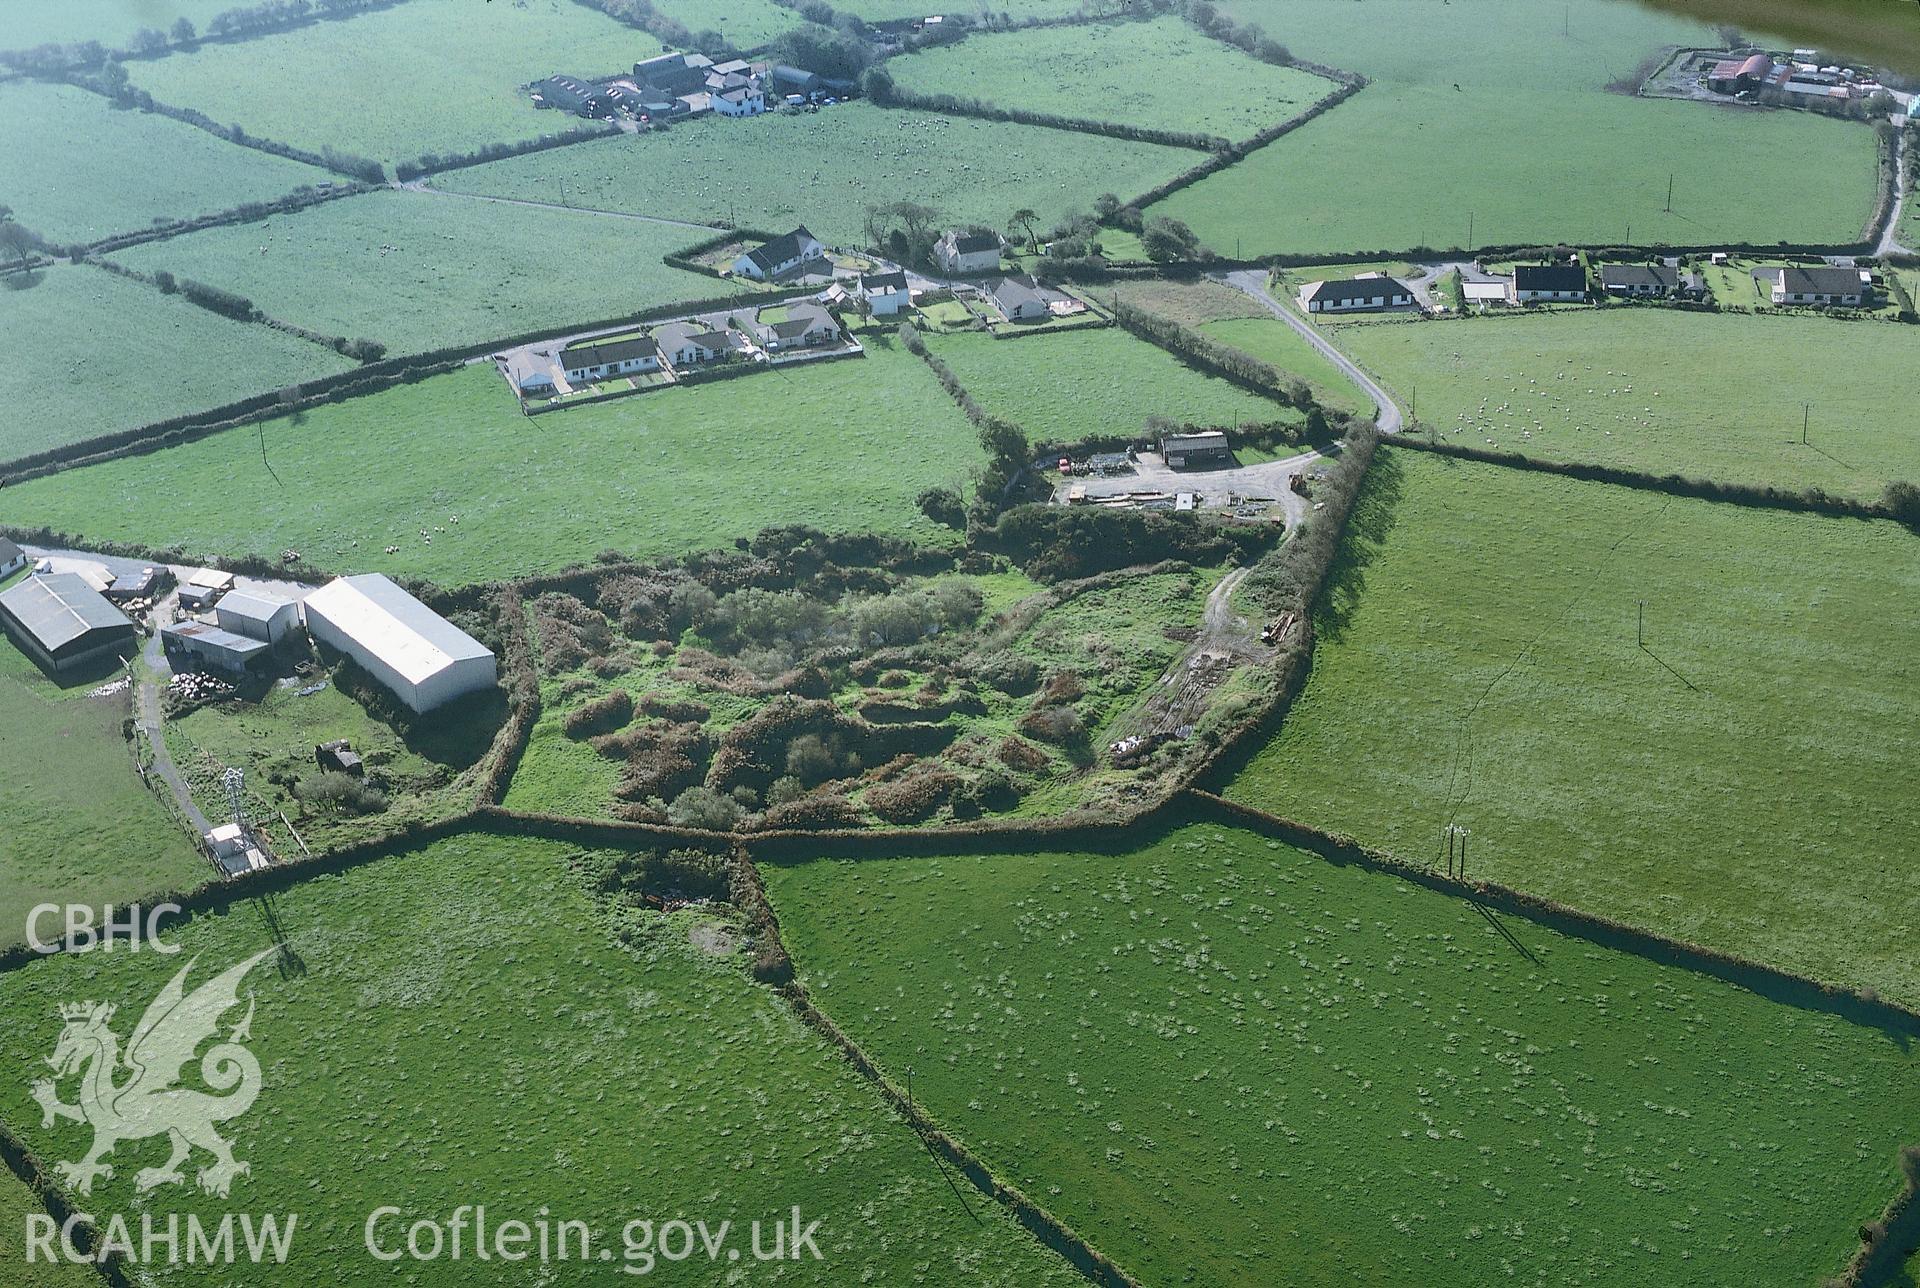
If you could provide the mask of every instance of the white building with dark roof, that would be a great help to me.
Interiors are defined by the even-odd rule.
[[[426,712],[463,695],[496,686],[497,664],[493,653],[381,574],[365,574],[337,579],[306,597],[302,611],[311,637],[351,657],[414,712]]]
[[[995,271],[1000,265],[1002,242],[997,233],[969,233],[951,229],[935,245],[933,252],[935,260],[943,271],[950,274],[975,274]]]
[[[1409,307],[1416,303],[1412,289],[1397,279],[1384,275],[1370,275],[1347,279],[1333,279],[1310,284],[1301,293],[1302,304],[1310,312],[1347,312]]]
[[[27,557],[18,545],[6,538],[0,538],[0,578],[6,578],[26,566]]]
[[[736,274],[756,280],[771,280],[794,271],[825,256],[825,245],[802,226],[738,256],[731,267]]]
[[[51,674],[61,674],[100,659],[130,652],[136,647],[136,632],[131,620],[77,574],[53,573],[31,577],[0,593],[0,626],[19,648]]]

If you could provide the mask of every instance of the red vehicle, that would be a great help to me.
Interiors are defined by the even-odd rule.
[[[1058,471],[1063,475],[1072,475],[1072,464],[1069,458],[1063,457],[1058,460]]]

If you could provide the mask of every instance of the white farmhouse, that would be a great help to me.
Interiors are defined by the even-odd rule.
[[[863,275],[860,280],[861,295],[870,314],[877,317],[895,316],[910,306],[910,292],[905,271],[895,270],[887,273]]]
[[[1002,244],[999,235],[990,232],[972,233],[950,230],[935,245],[933,253],[936,261],[943,271],[950,274],[973,274],[993,272],[999,268]]]
[[[313,638],[346,654],[396,695],[412,712],[426,712],[465,694],[494,687],[498,680],[495,655],[381,574],[366,574],[337,579],[308,596],[303,605],[307,627]]]

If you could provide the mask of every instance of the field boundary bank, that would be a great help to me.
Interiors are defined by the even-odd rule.
[[[62,82],[93,94],[116,106],[149,112],[170,118],[201,130],[229,144],[261,152],[368,183],[385,182],[385,166],[374,159],[336,153],[333,157],[253,133],[238,125],[222,125],[198,109],[178,106],[155,98],[143,89],[126,95],[108,91],[88,76],[70,72],[58,78]]]
[[[200,32],[191,41],[176,41],[166,27],[153,27],[166,36],[166,46],[144,51],[131,46],[106,50],[103,61],[154,62],[179,54],[191,54],[208,45],[238,44],[328,22],[339,22],[401,6],[409,0],[362,0],[351,8],[335,11],[314,8],[298,16],[288,15],[273,23],[260,23],[220,33]],[[85,42],[46,41],[38,45],[0,49],[0,64],[16,69],[0,80],[18,78],[43,80],[67,72],[88,70],[97,65],[74,57],[57,65],[36,68],[22,65],[19,60],[49,46],[67,53]],[[247,9],[245,5],[234,5],[234,9],[213,15]]]
[[[266,391],[235,402],[48,449],[0,463],[0,488],[65,470],[178,445],[224,430],[430,378],[504,350],[559,339],[581,333],[645,324],[678,316],[751,304],[756,307],[812,293],[813,287],[802,286],[678,301],[605,320],[550,327],[482,342],[386,358],[343,372],[290,386],[303,396],[296,402],[281,402],[282,390]],[[350,387],[368,381],[368,389]]]
[[[793,977],[778,922],[753,859],[743,851],[735,851],[735,870],[741,890],[735,894],[736,905],[750,905],[754,930],[777,955],[786,978],[773,986],[801,1021],[835,1048],[927,1146],[965,1176],[975,1189],[1008,1210],[1024,1229],[1088,1280],[1105,1288],[1141,1288],[1136,1280],[1072,1228],[1011,1183],[1001,1179],[966,1145],[953,1136],[889,1080],[877,1061],[813,1003],[806,986]]]
[[[1639,927],[1497,883],[1453,877],[1349,837],[1194,788],[1184,794],[1199,813],[1211,819],[1281,840],[1336,864],[1357,866],[1410,881],[1434,891],[1476,901],[1544,927],[1593,944],[1714,978],[1776,1003],[1826,1014],[1903,1038],[1920,1037],[1920,1011],[1876,996]]]
[[[1416,438],[1418,428],[1410,426],[1406,432],[1387,440],[1393,447],[1522,471],[1540,473],[1685,498],[1771,510],[1873,521],[1903,522],[1900,515],[1884,503],[1833,496],[1815,488],[1795,493],[1763,484],[1739,484],[1679,475],[1659,475],[1599,464],[1560,461]]]
[[[1215,151],[1204,161],[1123,204],[1123,209],[1142,211],[1176,193],[1192,186],[1242,160],[1311,122],[1347,100],[1370,84],[1367,78],[1356,73],[1345,73],[1328,77],[1336,82],[1336,88],[1300,112],[1245,139]],[[1109,218],[1107,226],[1115,226]]]
[[[1211,153],[1224,151],[1234,146],[1229,139],[1200,132],[1172,131],[1089,118],[1064,116],[1001,106],[981,100],[943,94],[924,94],[896,87],[883,98],[869,98],[874,105],[891,109],[922,111],[933,114],[1016,124]]]
[[[24,1185],[52,1219],[64,1226],[71,1219],[71,1238],[75,1247],[91,1257],[100,1246],[101,1232],[91,1219],[78,1219],[85,1215],[47,1173],[38,1155],[4,1122],[0,1120],[0,1162]],[[114,1288],[135,1288],[123,1267],[123,1254],[113,1249],[106,1256],[90,1262],[95,1274]]]

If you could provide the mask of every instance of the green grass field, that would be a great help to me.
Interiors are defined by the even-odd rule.
[[[769,0],[657,0],[654,7],[660,12],[682,23],[695,34],[715,30],[737,49],[744,51],[765,45],[802,22],[800,15]]]
[[[976,434],[917,358],[891,347],[869,343],[869,356],[648,393],[528,419],[492,367],[481,366],[148,455],[67,472],[7,489],[7,519],[95,537],[182,544],[196,552],[278,554],[291,546],[324,568],[413,574],[449,584],[493,579],[580,562],[609,547],[644,556],[706,549],[778,524],[804,522],[839,530],[883,530],[933,538],[944,532],[922,518],[911,501],[925,486],[963,484],[979,460]]]
[[[1263,312],[1260,316],[1207,323],[1201,329],[1219,341],[1242,350],[1306,381],[1317,400],[1326,406],[1355,413],[1371,413],[1372,403],[1336,366],[1283,321]]]
[[[159,218],[186,218],[238,205],[282,196],[299,186],[329,180],[335,176],[309,166],[224,142],[199,129],[157,114],[115,109],[99,96],[62,84],[15,82],[0,85],[0,199],[13,208],[16,220],[57,244],[93,242],[114,234],[142,231]]]
[[[247,977],[255,1009],[249,1044],[263,1072],[257,1107],[221,1126],[251,1170],[225,1199],[199,1194],[191,1179],[136,1201],[154,1213],[299,1213],[293,1253],[276,1277],[344,1285],[391,1283],[396,1267],[416,1284],[471,1283],[477,1273],[469,1228],[466,1258],[388,1265],[367,1254],[362,1232],[375,1208],[393,1204],[406,1215],[375,1230],[384,1245],[416,1217],[446,1221],[457,1205],[486,1203],[490,1222],[578,1219],[619,1259],[630,1219],[732,1221],[744,1250],[750,1221],[787,1217],[795,1204],[818,1228],[819,1261],[743,1266],[793,1282],[1069,1282],[1073,1273],[991,1204],[976,1197],[977,1225],[938,1173],[923,1146],[827,1043],[801,1024],[773,992],[748,982],[740,950],[715,955],[688,940],[714,916],[603,909],[568,866],[587,857],[556,843],[468,835],[292,889],[176,929],[181,955],[96,953],[42,962],[0,978],[4,1058],[21,1071],[52,1050],[61,1023],[56,1004],[87,997],[118,1004],[117,1032],[127,1035],[146,1004],[189,959],[198,961],[188,986],[273,945],[270,917],[290,947]],[[79,1125],[43,1130],[24,1075],[0,1092],[0,1111],[45,1159],[78,1158],[89,1137]],[[135,1207],[134,1172],[166,1157],[161,1141],[122,1142],[86,1208],[101,1216]],[[618,1265],[527,1261],[496,1276],[512,1283],[608,1283]],[[653,1268],[689,1281],[720,1283],[742,1270],[702,1254],[683,1267],[662,1261]],[[232,1283],[235,1269],[173,1266],[169,1282]]]
[[[476,10],[464,0],[410,0],[397,8],[130,65],[133,83],[164,103],[199,109],[221,123],[237,123],[253,134],[317,151],[328,146],[391,164],[430,153],[464,153],[490,142],[515,142],[565,130],[582,122],[562,113],[536,111],[521,86],[556,73],[591,75],[621,71],[659,48],[657,40],[569,0],[522,0]]]
[[[126,904],[154,891],[183,890],[200,884],[213,874],[160,802],[142,783],[121,727],[131,710],[129,692],[93,699],[87,692],[119,675],[112,662],[56,684],[6,638],[0,639],[0,764],[0,817],[6,818],[4,842],[0,842],[0,948],[25,942],[29,910],[42,903]],[[57,939],[62,932],[58,914],[39,925],[41,939]]]
[[[41,1258],[29,1263],[24,1239],[25,1221],[29,1213],[44,1213],[44,1209],[32,1191],[9,1171],[0,1168],[0,1288],[97,1288],[101,1277],[87,1265],[62,1262],[49,1263]]]
[[[324,333],[377,338],[398,354],[598,322],[675,301],[724,295],[732,288],[718,280],[666,266],[661,257],[701,239],[701,231],[600,215],[412,192],[380,191],[249,224],[225,227],[129,249],[114,258],[145,271],[164,269],[244,293],[267,313]]]
[[[977,333],[934,335],[929,346],[988,411],[1019,422],[1034,441],[1074,442],[1098,436],[1142,434],[1148,417],[1160,415],[1185,423],[1226,426],[1242,423],[1299,420],[1298,412],[1218,378],[1196,371],[1157,347],[1114,326],[1030,339],[1000,340]]]
[[[1415,861],[1431,859],[1449,820],[1471,829],[1472,875],[1823,979],[1920,1001],[1910,935],[1920,920],[1920,891],[1893,876],[1920,842],[1904,736],[1920,703],[1920,664],[1905,644],[1920,627],[1920,544],[1899,526],[1752,510],[1391,451],[1357,514],[1358,534],[1323,617],[1310,684],[1277,738],[1229,787],[1233,798],[1358,837]],[[1646,650],[1636,645],[1639,602],[1645,601]]]
[[[510,159],[438,176],[436,188],[549,201],[562,189],[572,205],[699,221],[731,218],[741,225],[779,231],[801,222],[830,244],[857,244],[865,207],[909,198],[939,210],[947,221],[1002,225],[1023,206],[1040,212],[1042,226],[1070,212],[1090,209],[1094,197],[1109,189],[1126,195],[1153,185],[1193,164],[1192,151],[1088,136],[1050,129],[886,109],[856,102],[805,114],[691,121],[657,135],[624,137]]]
[[[1794,488],[1820,487],[1837,494],[1877,499],[1887,481],[1920,477],[1920,329],[1892,324],[1841,324],[1818,318],[1720,316],[1621,308],[1430,325],[1345,327],[1335,342],[1402,396],[1418,387],[1421,419],[1449,442],[1564,460]],[[1807,445],[1800,443],[1803,418],[1810,423]]]
[[[0,457],[7,459],[228,402],[347,369],[354,364],[330,350],[272,329],[233,321],[151,288],[91,268],[61,265],[32,275],[29,281],[10,276],[0,283],[0,324],[9,339],[11,360],[0,369],[0,399],[10,410],[0,422]]]
[[[165,31],[183,16],[203,29],[216,13],[236,7],[228,0],[139,0],[138,4],[122,0],[11,0],[6,9],[7,27],[0,34],[0,49],[30,49],[49,42],[75,42],[95,39],[112,48],[123,47],[140,28],[149,27]]]
[[[1476,246],[1533,241],[1614,242],[1653,243],[1849,241],[1860,236],[1874,198],[1876,145],[1868,127],[1791,112],[1752,112],[1699,104],[1635,99],[1603,88],[1667,44],[1715,45],[1712,30],[1618,2],[1570,8],[1550,0],[1494,0],[1462,5],[1439,0],[1286,0],[1236,6],[1300,56],[1369,75],[1374,82],[1355,98],[1244,161],[1168,199],[1151,212],[1187,220],[1204,242],[1223,254],[1378,250],[1462,246]],[[1752,158],[1791,154],[1805,181],[1791,185],[1751,185]],[[1666,212],[1669,175],[1674,177],[1672,213]]]
[[[972,37],[961,43],[890,61],[888,69],[903,90],[984,100],[994,105],[1173,131],[1192,131],[1241,140],[1290,117],[1336,88],[1332,82],[1307,72],[1266,64],[1204,35],[1181,18],[1161,17],[1150,21],[1054,28]]]
[[[815,1000],[896,1079],[913,1066],[915,1095],[935,1119],[1144,1282],[1350,1284],[1811,1283],[1837,1272],[1858,1245],[1856,1230],[1899,1190],[1895,1156],[1920,1105],[1914,1053],[1904,1040],[1502,916],[1500,934],[1472,904],[1223,828],[1192,825],[1119,855],[1026,853],[776,867],[766,874],[787,943]]]

